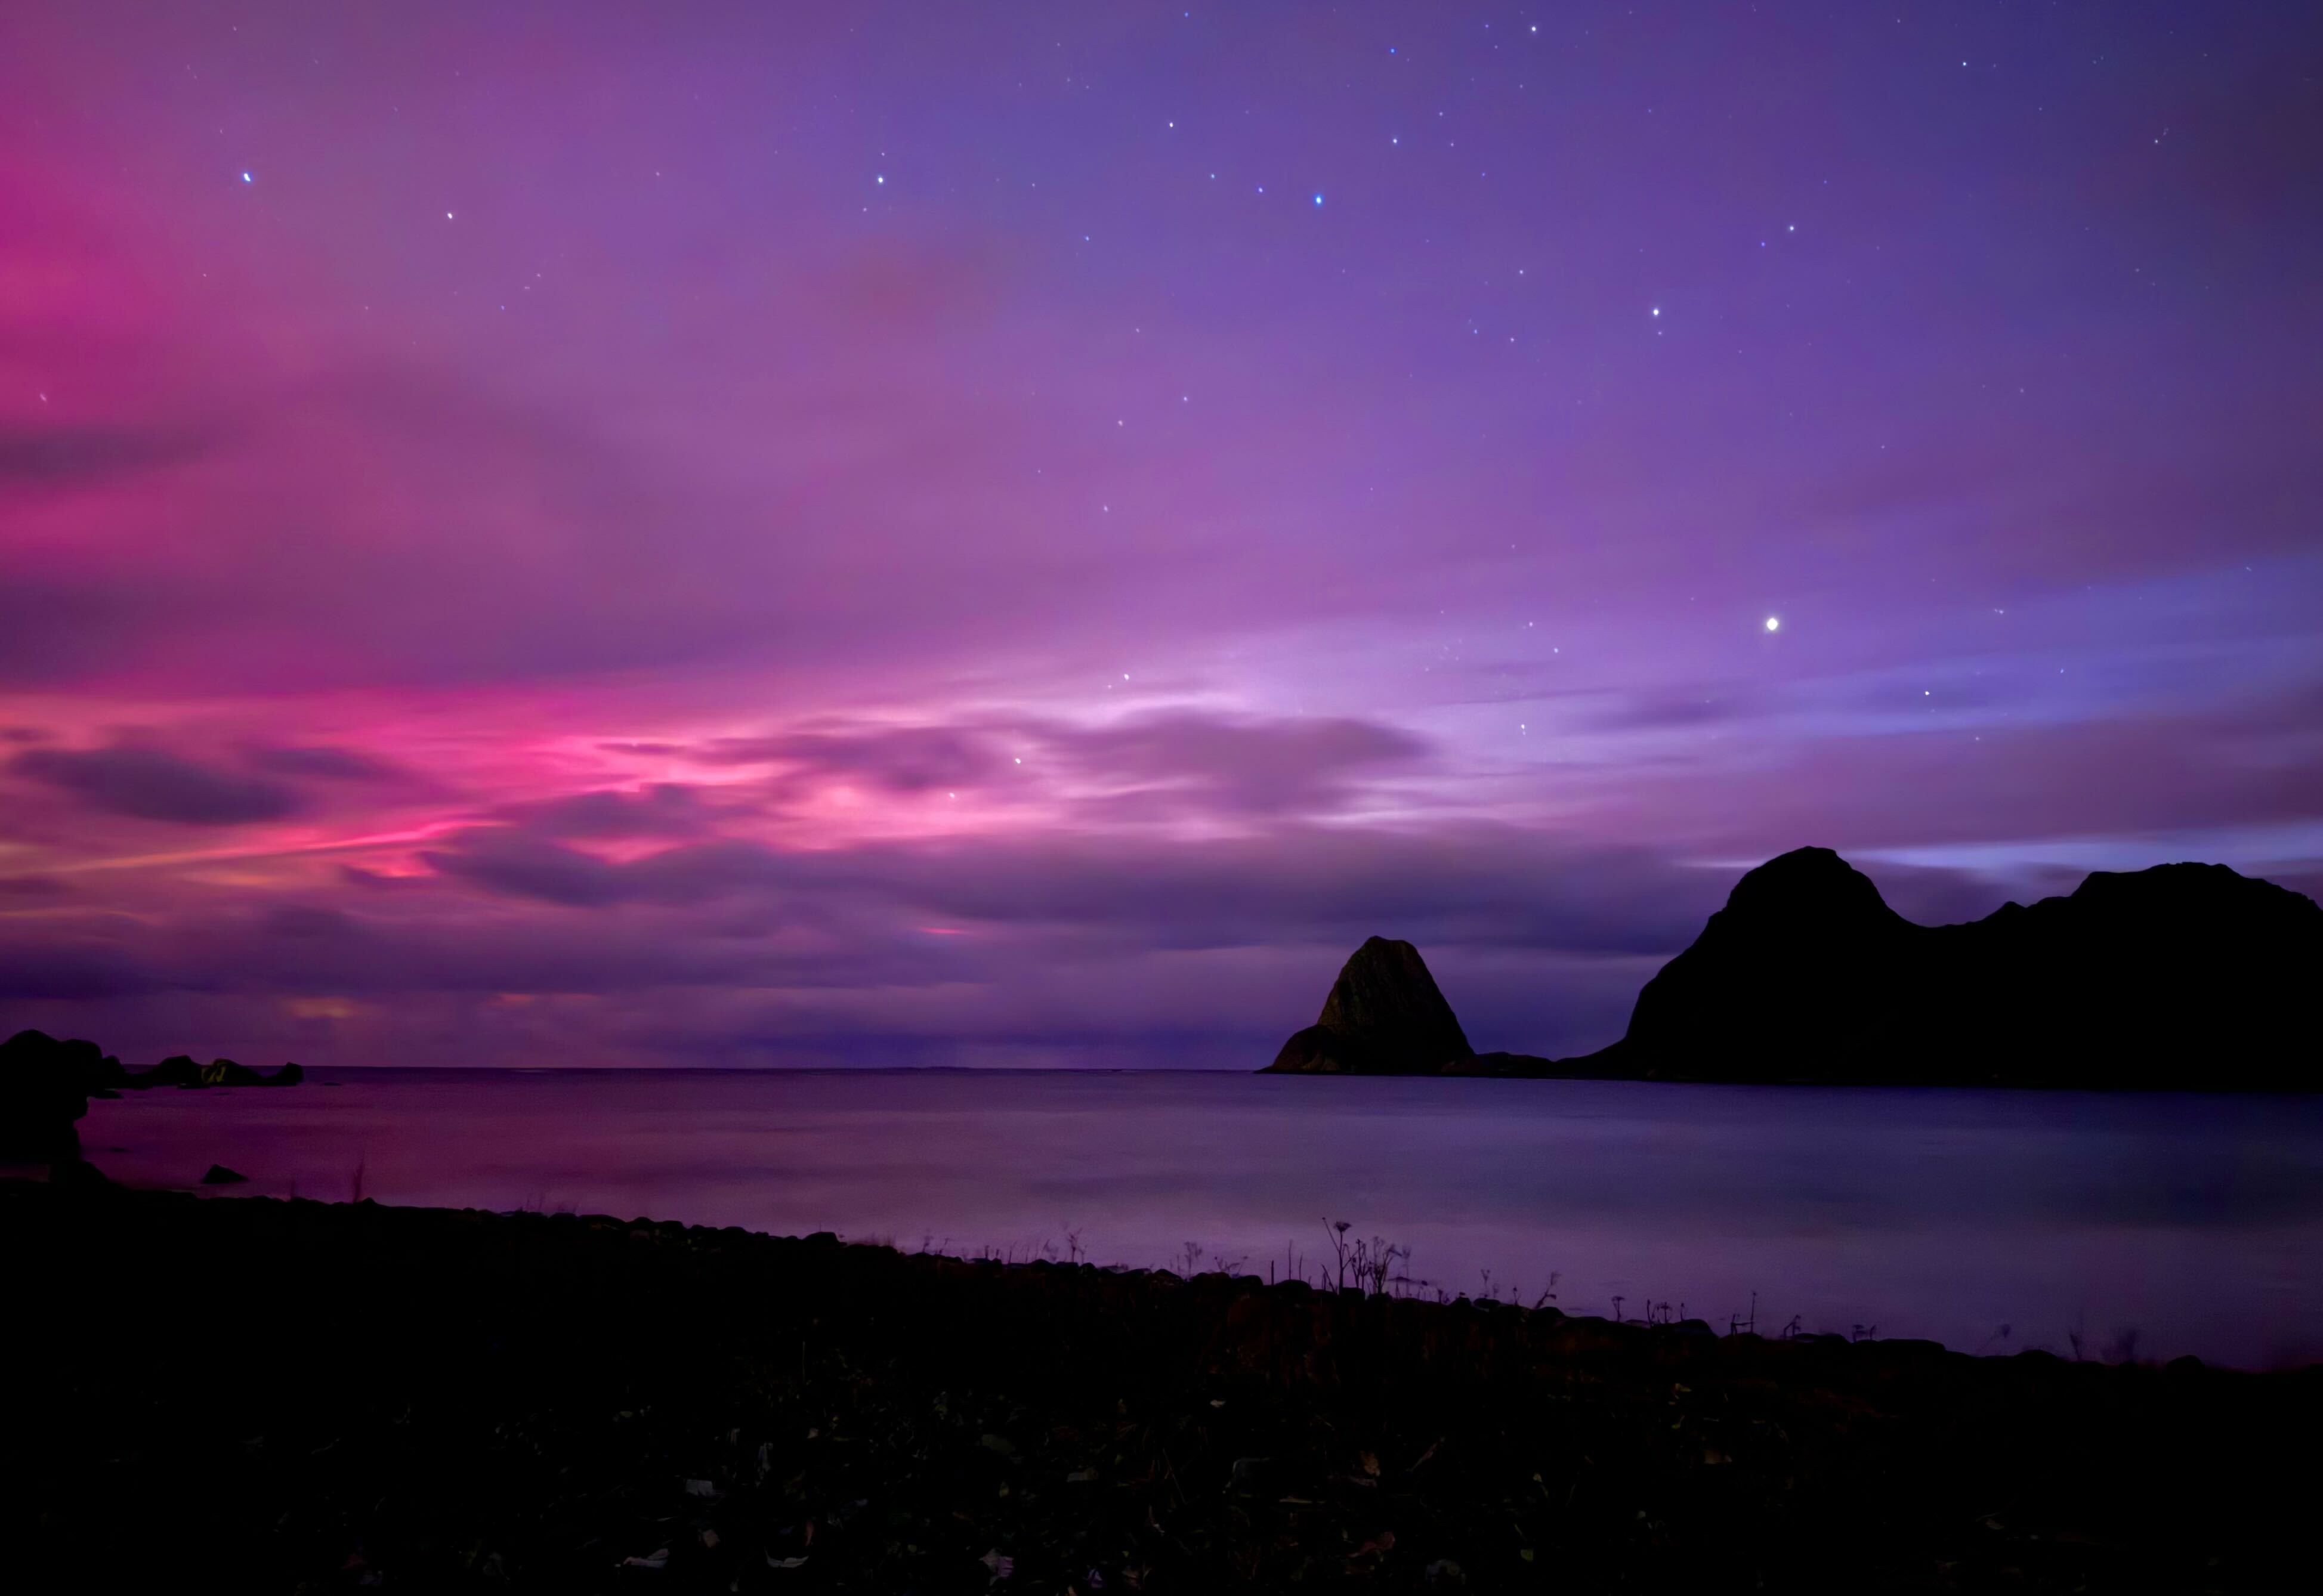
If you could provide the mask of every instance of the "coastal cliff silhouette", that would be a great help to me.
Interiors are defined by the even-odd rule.
[[[1592,1054],[1556,1061],[1515,1053],[1473,1053],[1416,949],[1373,937],[1350,959],[1317,1024],[1295,1034],[1268,1070],[1281,1073],[1444,1074],[1828,1084],[1979,1084],[2070,1087],[2307,1091],[2320,1085],[2314,989],[2323,972],[2323,908],[2304,895],[2217,865],[2175,863],[2131,873],[2093,872],[2070,894],[2004,906],[1975,922],[1930,927],[1906,920],[1886,903],[1872,882],[1831,849],[1804,847],[1749,870],[1695,940],[1643,986],[1622,1039]]]
[[[117,1097],[122,1089],[141,1091],[164,1086],[188,1089],[248,1086],[279,1087],[301,1084],[305,1072],[296,1062],[287,1063],[272,1075],[264,1075],[229,1059],[216,1059],[207,1067],[183,1054],[162,1060],[149,1071],[129,1072],[119,1059],[86,1039],[58,1040],[41,1031],[27,1029],[0,1042],[0,1157],[75,1157],[79,1146],[78,1122],[87,1114],[91,1097]]]

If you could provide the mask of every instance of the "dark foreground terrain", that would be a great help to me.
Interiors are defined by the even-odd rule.
[[[1965,1357],[1916,1343],[1789,1343],[1525,1312],[1041,1264],[1010,1267],[641,1221],[234,1199],[0,1181],[11,1342],[0,1517],[11,1589],[939,1591],[1335,1590],[2212,1590],[2271,1588],[2307,1557],[2323,1370],[2278,1375]]]

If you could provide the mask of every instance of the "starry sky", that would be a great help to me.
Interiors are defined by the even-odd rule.
[[[1345,952],[1373,931],[1419,942],[1479,1046],[1569,1054],[1618,1035],[1634,991],[1755,860],[1807,842],[1840,848],[1914,918],[1962,919],[2104,868],[2207,858],[2315,891],[2323,844],[2323,12],[2271,5],[1302,4],[145,4],[0,8],[0,1023],[93,1035],[136,1063],[180,1049],[269,1062],[1254,1067],[1314,1011]]]

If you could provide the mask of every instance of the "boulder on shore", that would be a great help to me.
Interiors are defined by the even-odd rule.
[[[115,1193],[124,1189],[86,1159],[75,1157],[58,1160],[50,1168],[49,1185],[54,1189],[79,1194]]]

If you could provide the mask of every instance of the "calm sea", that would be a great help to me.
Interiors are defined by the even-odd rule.
[[[2323,1359],[2323,1099],[1743,1087],[1571,1082],[1299,1078],[1200,1073],[1066,1073],[338,1070],[293,1090],[157,1091],[93,1104],[82,1137],[93,1160],[133,1185],[190,1186],[214,1160],[249,1175],[248,1192],[400,1203],[577,1210],[800,1233],[819,1229],[960,1253],[1078,1254],[1106,1264],[1205,1268],[1313,1274],[1331,1258],[1329,1221],[1409,1251],[1406,1272],[1427,1290],[1553,1298],[1568,1312],[1641,1316],[1661,1303],[1723,1326],[1755,1303],[1758,1326],[1931,1337],[1965,1350],[2179,1355],[2256,1367]]]

